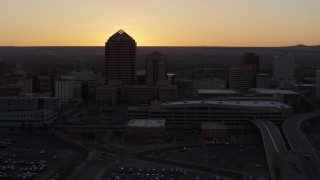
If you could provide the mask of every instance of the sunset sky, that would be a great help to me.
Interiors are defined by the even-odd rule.
[[[302,44],[311,45],[320,45],[320,0],[117,0],[0,0],[0,46],[103,46],[109,36],[122,29],[134,38],[139,46],[282,46]]]

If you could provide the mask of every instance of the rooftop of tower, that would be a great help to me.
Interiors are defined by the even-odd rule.
[[[162,55],[158,50],[154,50],[150,56],[153,57],[162,57]]]
[[[120,30],[111,36],[108,40],[109,41],[134,41],[134,39],[124,31],[121,29]]]

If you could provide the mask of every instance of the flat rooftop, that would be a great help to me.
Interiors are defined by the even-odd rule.
[[[227,129],[227,126],[222,122],[202,122],[202,129]]]
[[[251,90],[256,92],[256,94],[299,94],[299,93],[289,90],[276,89],[272,89],[254,88],[255,89],[251,89]]]
[[[238,93],[234,90],[225,89],[221,90],[216,90],[204,89],[200,89],[196,91],[200,94],[240,94]]]
[[[316,87],[316,85],[314,84],[292,84],[295,86],[301,86],[312,87]]]
[[[165,124],[166,120],[164,119],[131,119],[127,124],[127,126],[132,127],[161,127],[165,126]]]
[[[204,104],[211,105],[215,105],[234,106],[248,107],[269,108],[291,108],[291,107],[285,104],[278,101],[244,101],[224,100],[211,100],[209,101],[186,101],[172,102],[162,103],[161,105],[162,107],[171,106],[190,105],[206,105]]]
[[[274,89],[258,88],[253,88],[247,93],[258,94],[300,94],[296,92],[291,90]],[[196,93],[201,94],[217,94],[215,95],[222,94],[243,94],[243,93],[235,91],[235,90],[226,89],[218,90],[214,90],[200,89],[196,91],[198,92]]]

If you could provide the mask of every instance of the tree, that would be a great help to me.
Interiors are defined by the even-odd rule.
[[[32,124],[28,124],[27,128],[27,132],[30,133],[32,133],[34,129],[34,126]]]
[[[48,130],[49,129],[47,124],[45,123],[41,125],[41,128],[44,130]]]
[[[13,126],[11,126],[10,129],[11,132],[15,132],[15,127]]]
[[[23,131],[25,130],[26,126],[25,122],[24,124],[23,122],[20,127],[20,130]]]

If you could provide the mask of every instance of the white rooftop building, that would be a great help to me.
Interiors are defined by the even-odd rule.
[[[282,124],[283,120],[292,115],[292,107],[278,101],[247,101],[239,100],[241,101],[227,100],[212,100],[208,101],[183,101],[163,103],[157,106],[142,107],[129,107],[127,110],[127,119],[166,119],[166,126],[174,128],[176,127],[188,129],[198,126],[201,127],[201,122],[224,122],[229,129],[242,129],[251,123],[247,120],[256,119],[266,119],[272,121],[278,125]]]

